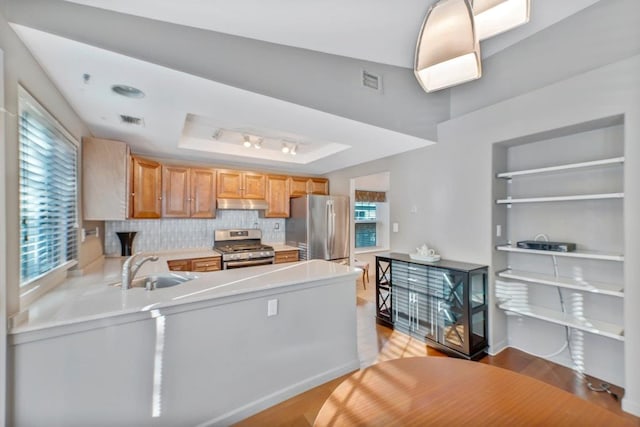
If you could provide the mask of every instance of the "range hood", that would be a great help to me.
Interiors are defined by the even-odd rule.
[[[268,208],[268,204],[266,200],[250,199],[243,199],[221,198],[217,198],[217,209],[226,210],[265,210]]]

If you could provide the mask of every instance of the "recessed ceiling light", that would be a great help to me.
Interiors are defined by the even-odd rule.
[[[282,143],[282,146],[281,151],[285,154],[289,153],[290,149],[288,145],[286,143]]]
[[[133,98],[141,98],[145,97],[145,93],[139,89],[131,86],[123,85],[113,85],[111,88],[113,92],[122,96]]]
[[[258,138],[258,140],[254,143],[254,147],[257,149],[260,149],[261,147],[262,142],[263,140],[262,138]]]

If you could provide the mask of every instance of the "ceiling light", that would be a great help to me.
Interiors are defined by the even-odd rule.
[[[473,0],[473,10],[476,33],[479,40],[483,40],[522,25],[528,22],[530,17],[530,0]]]
[[[472,9],[469,0],[441,0],[433,5],[428,12],[420,32],[415,54],[414,72],[418,81],[426,92],[431,92],[480,78],[481,74],[481,67],[479,42],[475,34]]]
[[[125,97],[134,98],[141,98],[145,97],[145,93],[139,89],[131,86],[123,85],[112,85],[111,90],[115,93]]]
[[[243,143],[244,147],[249,148],[250,148],[252,144],[248,135],[244,135],[244,141]]]
[[[262,138],[258,138],[254,144],[254,146],[256,149],[260,149],[262,144],[263,139]]]
[[[290,150],[289,146],[285,143],[282,143],[282,147],[281,150],[284,154],[288,154]]]
[[[295,156],[297,153],[297,145],[294,145],[290,150],[290,154]]]

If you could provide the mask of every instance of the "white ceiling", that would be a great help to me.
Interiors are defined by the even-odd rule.
[[[126,140],[134,152],[162,157],[251,165],[269,169],[310,174],[320,174],[430,145],[433,141],[250,91],[170,68],[19,24],[11,25],[96,137]],[[432,0],[405,0],[402,5],[386,0],[281,0],[277,1],[257,0],[181,0],[77,0],[70,2],[156,20],[362,60],[411,68],[416,37],[423,18]],[[532,0],[532,18],[530,24],[482,43],[485,54],[500,50],[599,0],[574,0],[567,2],[548,0]],[[141,99],[130,99],[111,93],[112,84],[125,84],[142,89],[147,96]],[[263,149],[244,148],[237,137],[242,133],[264,138]],[[298,143],[298,153],[295,157],[279,151],[283,140]],[[122,124],[119,118],[120,113],[143,118],[144,126]],[[391,102],[390,94],[377,102]],[[91,75],[86,83],[83,78],[84,73]]]

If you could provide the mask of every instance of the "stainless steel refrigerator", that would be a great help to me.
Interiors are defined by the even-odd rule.
[[[300,260],[322,259],[348,265],[349,261],[350,236],[349,229],[350,209],[349,198],[345,196],[306,195],[301,197],[291,198],[290,216],[286,221],[286,244],[300,248]]]

